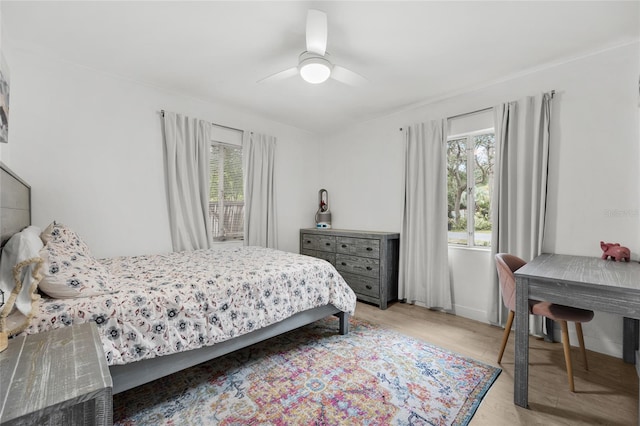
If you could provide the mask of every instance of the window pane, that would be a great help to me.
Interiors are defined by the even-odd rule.
[[[468,245],[467,217],[466,215],[467,189],[467,138],[448,140],[447,153],[447,167],[448,171],[447,175],[448,203],[448,231],[450,244],[455,244]]]
[[[491,240],[491,221],[490,217],[491,197],[491,193],[494,171],[495,141],[494,134],[485,134],[474,136],[474,180],[475,184],[474,191],[475,208],[474,213],[474,245],[479,246],[490,246]]]
[[[236,239],[243,239],[244,201],[242,174],[242,152],[240,147],[211,144],[210,174],[210,194],[209,211],[211,222],[213,238],[217,240]]]

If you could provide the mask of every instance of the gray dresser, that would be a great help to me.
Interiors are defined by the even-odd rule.
[[[386,309],[388,302],[398,298],[399,233],[331,229],[323,229],[309,228],[300,230],[300,253],[329,261],[340,273],[356,294],[358,299],[378,305],[382,309]]]

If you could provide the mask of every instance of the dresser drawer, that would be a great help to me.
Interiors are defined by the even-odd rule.
[[[314,257],[325,260],[332,264],[334,267],[335,265],[335,253],[319,251],[315,250],[309,250],[303,249],[302,251],[301,249],[301,254]]]
[[[318,241],[317,250],[322,251],[335,253],[335,249],[336,239],[334,236],[320,236],[319,240]]]
[[[336,268],[337,270],[369,277],[378,278],[380,273],[380,264],[379,259],[367,258],[340,254],[336,254]]]
[[[380,258],[380,244],[379,240],[373,239],[356,238],[346,237],[337,237],[336,250],[337,253],[374,258]]]
[[[313,257],[317,257],[317,252],[316,250],[302,249],[300,250],[300,254]]]
[[[302,235],[301,244],[301,251],[302,249],[311,250],[315,250],[317,246],[319,238],[319,236],[310,234],[304,234]]]
[[[341,274],[345,280],[352,289],[356,294],[370,297],[376,299],[380,299],[380,284],[379,279],[374,278],[366,277],[359,275],[343,272]]]
[[[308,234],[302,234],[302,249],[318,250],[328,252],[335,252],[335,246],[336,238],[335,236],[331,236]]]

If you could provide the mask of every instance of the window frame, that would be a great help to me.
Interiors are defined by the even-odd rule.
[[[448,234],[448,247],[467,248],[485,250],[491,250],[491,241],[486,245],[480,245],[476,244],[475,218],[476,200],[475,187],[476,189],[475,176],[476,163],[475,160],[475,137],[481,135],[490,134],[494,134],[494,150],[495,148],[495,127],[491,127],[474,131],[448,135],[446,140],[447,144],[447,151],[449,142],[455,140],[466,139],[466,169],[467,177],[466,200],[466,212],[465,212],[467,224],[466,228],[467,238],[466,244],[460,244],[451,242]],[[447,193],[448,191],[448,182],[447,184]],[[493,205],[490,199],[491,206]]]

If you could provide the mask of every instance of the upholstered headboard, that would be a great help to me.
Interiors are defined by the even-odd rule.
[[[31,224],[31,190],[30,186],[9,169],[6,165],[0,162],[0,247],[2,247],[12,235],[20,231]]]

